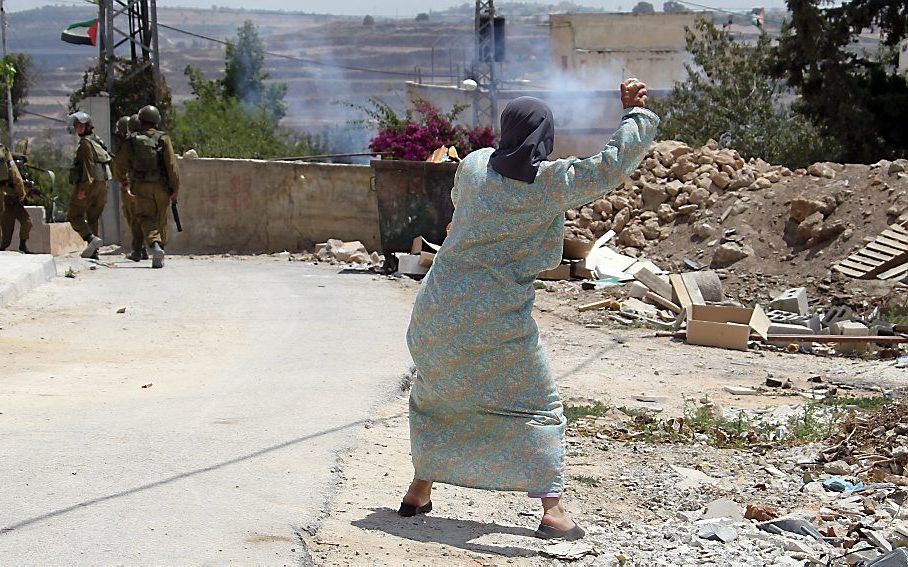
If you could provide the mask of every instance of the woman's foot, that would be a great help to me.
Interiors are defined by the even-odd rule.
[[[417,480],[413,480],[410,485],[406,494],[403,498],[403,503],[418,507],[426,505],[431,499],[432,481]]]
[[[410,517],[432,511],[431,493],[432,481],[414,480],[411,484],[406,495],[404,497],[398,511],[399,516]]]
[[[541,520],[541,524],[549,526],[562,531],[568,531],[577,525],[575,523],[559,498],[542,498],[543,503],[544,513]]]

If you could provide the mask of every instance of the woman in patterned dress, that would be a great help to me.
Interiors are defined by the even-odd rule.
[[[630,78],[620,85],[625,114],[618,130],[600,153],[586,159],[545,160],[553,150],[554,120],[551,110],[540,100],[523,96],[508,104],[501,116],[501,138],[498,149],[488,148],[469,153],[459,166],[452,191],[455,211],[450,231],[417,295],[407,336],[409,348],[418,370],[410,396],[411,445],[415,476],[398,512],[404,517],[430,511],[432,482],[495,490],[522,491],[542,500],[543,513],[537,537],[575,539],[584,535],[562,504],[565,417],[532,315],[535,292],[533,283],[540,272],[558,265],[562,255],[564,211],[597,199],[622,183],[641,161],[655,137],[659,117],[644,108],[648,95],[645,84]]]

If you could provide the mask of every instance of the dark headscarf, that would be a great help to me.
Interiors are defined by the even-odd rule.
[[[553,150],[554,138],[554,117],[550,108],[541,100],[531,97],[519,97],[508,103],[501,116],[501,137],[497,149],[492,155],[489,161],[492,168],[503,176],[528,183],[534,182],[538,169],[538,164],[546,159]]]

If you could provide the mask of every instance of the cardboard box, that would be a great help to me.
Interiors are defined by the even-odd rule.
[[[724,306],[714,306],[694,304],[690,306],[691,311],[687,327],[687,343],[703,346],[710,346],[740,350],[747,350],[751,331],[757,334],[765,340],[767,338],[770,321],[759,305],[752,308],[744,308]]]
[[[395,255],[398,259],[398,271],[403,274],[408,275],[425,275],[428,271],[428,269],[420,264],[421,255],[415,254],[396,253]]]

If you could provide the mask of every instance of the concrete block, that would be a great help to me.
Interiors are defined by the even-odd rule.
[[[768,335],[798,335],[815,334],[814,330],[806,326],[796,324],[782,323],[773,323],[769,326]]]
[[[29,249],[34,253],[61,256],[80,251],[85,248],[85,243],[82,239],[71,227],[70,223],[54,223],[46,224],[45,219],[45,209],[41,206],[27,206],[26,209],[32,221],[33,227],[28,242]],[[19,236],[19,223],[17,222],[13,231],[11,249],[18,248]]]
[[[804,287],[788,289],[774,299],[769,305],[770,309],[780,310],[795,313],[799,315],[807,315],[808,309],[807,291]]]
[[[24,255],[17,252],[0,252],[0,306],[6,306],[20,298],[33,289],[53,279],[56,275],[56,267],[53,257],[49,255]]]
[[[822,317],[822,324],[825,326],[830,326],[834,323],[850,320],[853,316],[853,312],[851,308],[846,306],[836,306],[829,309]]]
[[[840,334],[846,336],[870,336],[871,334],[870,329],[865,325],[863,323],[851,321],[837,323]]]

